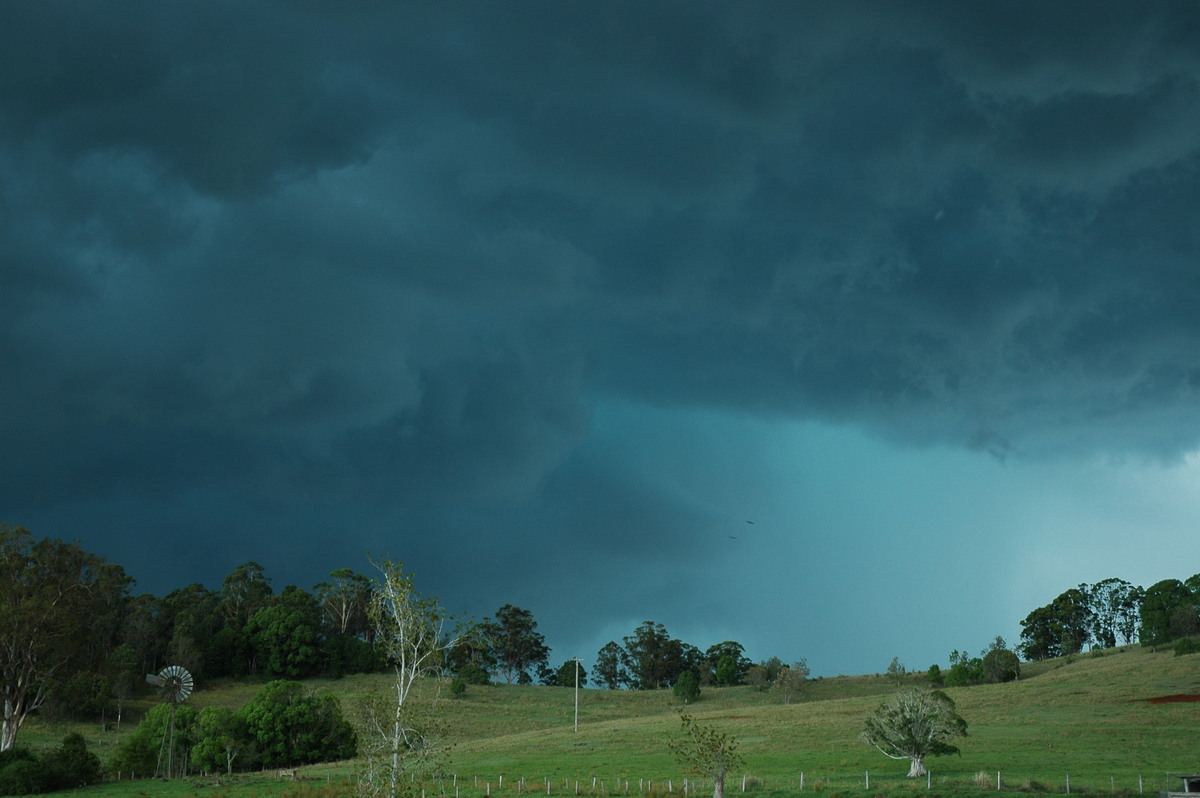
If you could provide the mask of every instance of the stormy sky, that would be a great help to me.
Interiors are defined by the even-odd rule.
[[[532,610],[557,662],[594,651],[651,618],[699,648],[734,638],[753,659],[806,657],[816,674],[879,672],[896,656],[912,669],[1019,634],[1019,620],[1066,588],[1115,576],[1143,585],[1200,570],[1200,7],[1191,2],[476,2],[4,2],[0,19],[0,521],[81,543],[125,567],[141,590],[160,594],[195,581],[214,587],[241,562],[261,562],[276,585],[311,586],[339,566],[368,572],[367,552],[399,558],[453,611],[484,617],[506,602]]]

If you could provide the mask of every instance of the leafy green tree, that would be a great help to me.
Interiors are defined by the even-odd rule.
[[[1183,582],[1176,580],[1163,580],[1148,587],[1141,601],[1141,626],[1139,634],[1143,646],[1161,646],[1174,640],[1175,632],[1171,630],[1171,618],[1175,616],[1175,612],[1192,597],[1192,593]]]
[[[909,689],[897,693],[867,718],[860,740],[871,745],[890,758],[910,760],[910,769],[907,775],[911,778],[926,775],[924,760],[929,756],[956,753],[960,750],[949,741],[967,734],[967,722],[957,713],[955,703],[942,692]]]
[[[472,685],[488,685],[490,682],[490,676],[489,672],[472,663],[469,662],[458,670],[456,676],[462,680],[465,684]]]
[[[932,687],[938,687],[943,686],[943,678],[940,666],[933,664],[927,670],[926,675]]]
[[[269,678],[300,678],[314,675],[319,668],[323,651],[320,629],[320,609],[313,595],[293,586],[288,586],[278,598],[257,610],[246,622],[245,632],[255,654],[254,658],[260,671]]]
[[[696,700],[699,696],[701,691],[698,679],[693,671],[687,670],[680,674],[673,687],[673,692],[675,697],[680,699],[685,704],[689,704]]]
[[[726,778],[729,772],[741,766],[742,762],[736,739],[732,736],[719,732],[716,728],[698,723],[689,715],[680,713],[682,737],[669,741],[669,747],[680,766],[689,771],[713,780],[714,786],[713,798],[723,798]]]
[[[72,674],[64,681],[56,682],[42,711],[49,716],[78,720],[105,719],[112,705],[112,683],[106,674],[90,670],[81,670]]]
[[[557,669],[546,668],[541,679],[542,683],[549,686],[575,687],[577,675],[580,688],[587,684],[587,672],[585,667],[575,659],[565,660]]]
[[[1165,579],[1146,589],[1140,610],[1141,623],[1139,636],[1143,645],[1155,646],[1171,642],[1174,637],[1171,627],[1172,617],[1178,608],[1190,599],[1190,591],[1184,583],[1176,579]]]
[[[510,685],[524,673],[528,676],[530,670],[547,661],[549,649],[544,642],[544,636],[537,631],[537,624],[531,612],[507,603],[497,610],[493,619],[485,621],[480,628],[488,641],[499,672]]]
[[[244,716],[226,707],[210,706],[200,710],[197,720],[196,741],[193,747],[191,757],[193,765],[205,772],[224,772],[228,775],[232,773],[234,760],[250,747],[249,731]]]
[[[595,677],[598,683],[609,689],[616,689],[629,682],[628,673],[623,666],[623,652],[620,646],[614,641],[610,641],[601,648],[597,655],[595,665]]]
[[[104,560],[83,550],[79,545],[50,539],[34,540],[26,529],[0,526],[0,701],[3,705],[3,719],[0,728],[0,752],[11,748],[26,717],[43,705],[53,684],[65,682],[78,669],[88,664],[90,622],[107,610],[103,603],[108,597],[104,591],[95,590]]]
[[[139,678],[145,673],[156,672],[165,665],[166,645],[170,638],[170,634],[166,629],[165,606],[162,599],[147,593],[131,597],[126,601],[121,634],[121,640],[135,652],[137,659],[131,671]]]
[[[185,762],[187,754],[194,743],[194,735],[197,715],[195,710],[187,704],[176,706],[174,724],[174,749],[167,748],[170,739],[169,728],[171,717],[171,706],[161,702],[147,712],[138,726],[117,745],[110,767],[126,776],[134,775],[144,777],[154,776],[160,770],[160,764]]]
[[[219,611],[220,596],[197,583],[173,591],[163,598],[160,622],[161,632],[168,641],[164,655],[168,664],[185,666],[194,676],[241,675],[248,673],[243,667],[249,653],[233,644],[224,649],[218,644],[224,621]]]
[[[1021,622],[1022,630],[1020,647],[1028,659],[1042,659],[1079,652],[1091,639],[1093,624],[1093,614],[1085,585],[1063,592],[1048,605],[1034,610]]]
[[[277,680],[268,683],[240,710],[248,735],[255,745],[258,759],[264,766],[275,767],[347,759],[353,757],[356,751],[356,735],[351,725],[343,717],[338,699],[328,692],[314,692],[297,681]]]
[[[219,596],[219,612],[224,621],[221,631],[221,639],[225,668],[223,672],[229,675],[249,675],[255,673],[258,669],[253,642],[246,628],[251,617],[270,602],[273,592],[270,581],[261,565],[252,561],[239,566],[224,578]]]
[[[1091,639],[1092,612],[1087,591],[1075,587],[1059,595],[1051,605],[1058,625],[1063,654],[1079,653]]]
[[[1050,605],[1032,610],[1020,624],[1022,628],[1020,648],[1027,660],[1042,660],[1060,656],[1062,652],[1061,637],[1055,615]]]
[[[944,677],[945,685],[951,687],[960,687],[982,684],[984,677],[982,658],[972,657],[965,651],[953,650],[950,655],[950,668]]]
[[[779,674],[787,665],[778,656],[773,656],[759,664],[765,669],[766,682],[772,685]]]
[[[1092,612],[1091,633],[1094,644],[1102,649],[1116,646],[1119,641],[1129,643],[1136,638],[1139,612],[1143,593],[1142,589],[1118,578],[1109,578],[1092,585],[1087,591]]]
[[[981,660],[983,681],[990,684],[1011,682],[1020,677],[1020,661],[1015,653],[1003,648],[989,650]]]
[[[329,581],[320,583],[313,588],[323,615],[324,625],[330,635],[365,636],[371,632],[367,611],[371,600],[371,584],[369,578],[346,567],[331,571]]]
[[[630,677],[630,685],[635,689],[658,689],[672,685],[679,674],[691,669],[687,649],[682,642],[671,637],[661,623],[645,621],[635,631],[633,635],[625,637],[622,662]]]
[[[273,589],[263,567],[258,563],[251,561],[239,566],[224,578],[220,595],[220,609],[229,625],[235,627],[242,627],[256,611],[266,604],[273,594]]]
[[[744,656],[744,647],[735,641],[723,641],[709,647],[705,653],[705,659],[712,669],[715,677],[716,684],[723,686],[735,685],[744,683],[746,675],[753,662]]]

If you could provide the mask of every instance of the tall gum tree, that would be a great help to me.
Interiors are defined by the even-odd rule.
[[[63,679],[87,654],[92,621],[106,610],[101,604],[110,591],[98,590],[97,584],[104,561],[73,543],[47,539],[35,541],[26,529],[0,525],[0,695],[3,701],[3,718],[0,730],[0,752],[11,748],[26,717],[43,704],[54,681]]]

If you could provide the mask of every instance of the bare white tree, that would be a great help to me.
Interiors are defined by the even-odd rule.
[[[375,583],[369,614],[377,645],[393,668],[394,676],[389,693],[369,696],[360,703],[360,755],[363,761],[359,790],[370,795],[399,796],[409,781],[408,774],[435,768],[444,752],[433,700],[419,700],[414,690],[421,679],[438,674],[445,650],[455,642],[442,638],[447,615],[436,599],[422,596],[415,591],[413,575],[404,572],[402,563],[386,561],[372,564],[382,573]]]

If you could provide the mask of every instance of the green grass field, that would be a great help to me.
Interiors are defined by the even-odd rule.
[[[1166,773],[1200,770],[1200,702],[1149,702],[1164,696],[1200,694],[1200,655],[1180,657],[1131,646],[1108,653],[1027,665],[1021,682],[947,690],[970,725],[969,736],[960,742],[961,755],[928,760],[931,778],[916,783],[904,778],[908,763],[891,760],[856,740],[865,716],[897,687],[883,675],[813,679],[801,700],[785,706],[775,694],[744,687],[705,690],[688,711],[702,721],[736,735],[746,764],[726,788],[731,796],[740,794],[744,775],[748,790],[764,796],[794,795],[804,791],[838,796],[876,796],[920,792],[931,796],[996,794],[997,772],[1004,792],[1066,793],[1068,776],[1072,794],[1153,793],[1166,786]],[[496,685],[469,688],[464,697],[439,699],[453,745],[449,769],[457,778],[425,789],[464,796],[539,794],[583,795],[683,795],[684,776],[667,751],[666,741],[679,732],[678,703],[668,691],[642,693],[590,689],[580,690],[578,731],[574,730],[574,689]],[[112,783],[81,791],[88,795],[349,795],[353,763],[303,767],[299,782],[280,782],[275,773],[240,775],[231,779]],[[54,745],[67,730],[80,730],[104,760],[120,736],[93,726],[43,724],[35,719],[22,731],[19,743],[36,747]],[[255,683],[200,685],[192,700],[195,706],[239,706],[259,689]],[[374,675],[311,683],[334,692],[348,705],[359,694],[385,686],[387,677]],[[131,729],[142,705],[126,715],[125,730]]]

